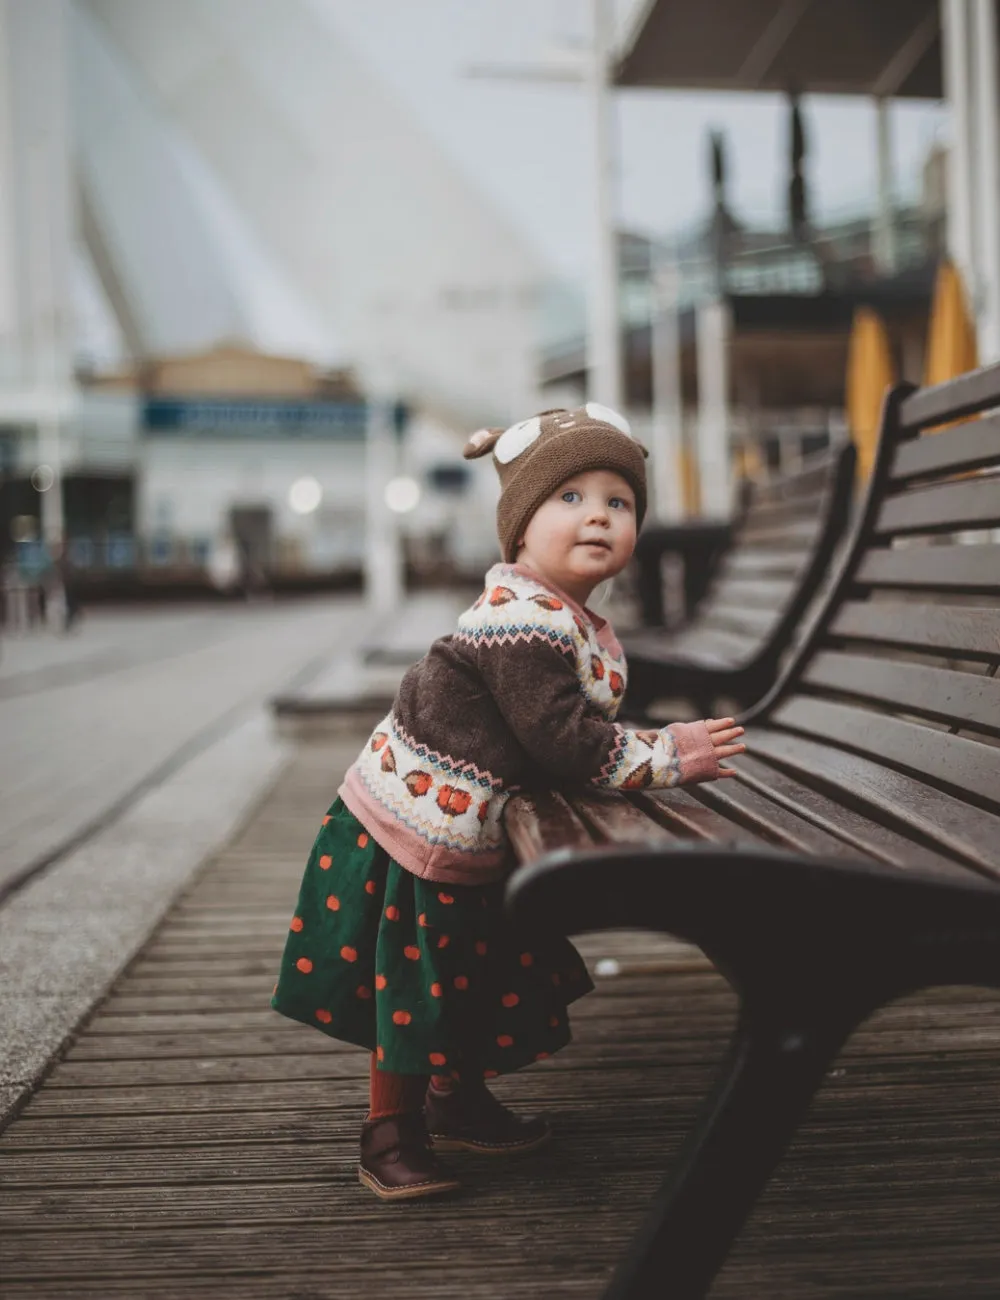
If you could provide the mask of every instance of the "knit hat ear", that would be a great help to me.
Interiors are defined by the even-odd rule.
[[[490,453],[504,430],[497,428],[483,428],[472,434],[463,449],[463,458],[472,460],[482,457]]]

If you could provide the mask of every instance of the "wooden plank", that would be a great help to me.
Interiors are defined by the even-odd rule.
[[[901,429],[911,429],[938,425],[1000,405],[1000,363],[965,374],[941,384],[916,390],[900,403],[899,416]]]
[[[805,684],[873,700],[909,712],[951,724],[966,723],[973,729],[1000,735],[1000,679],[928,665],[833,651],[819,651],[809,661],[800,678]]]
[[[783,608],[796,589],[796,584],[788,578],[782,577],[753,579],[741,577],[723,578],[711,586],[707,599],[725,606],[754,606],[779,610]]]
[[[632,842],[651,843],[676,842],[676,838],[658,821],[651,818],[639,807],[620,794],[588,794],[573,796],[572,805],[582,821],[588,826],[597,841],[604,843]]]
[[[858,860],[868,855],[793,811],[769,798],[767,792],[735,780],[727,780],[703,786],[699,791],[700,800],[723,815],[746,825],[763,838],[786,850],[820,856]]]
[[[719,575],[739,575],[754,578],[778,575],[794,579],[808,563],[808,557],[796,552],[759,548],[731,552],[720,562]]]
[[[1000,478],[972,478],[908,492],[884,500],[878,514],[874,530],[876,535],[939,534],[994,527],[1000,524]]]
[[[996,662],[1000,656],[1000,609],[879,601],[859,602],[849,601],[843,604],[831,621],[828,631],[832,635],[910,648],[937,651],[958,657]]]
[[[738,763],[738,781],[762,793],[852,846],[860,856],[868,856],[892,866],[917,867],[950,873],[954,867],[950,859],[884,824],[861,813],[845,802],[824,794],[753,754],[743,754]]]
[[[644,812],[660,821],[666,829],[677,835],[718,844],[752,844],[758,847],[765,842],[761,836],[707,806],[687,790],[676,789],[667,791],[639,792],[629,796]]]
[[[667,663],[681,661],[725,668],[737,666],[752,656],[758,646],[758,639],[726,629],[703,627],[696,625],[674,638],[668,651],[665,647],[661,655],[650,656],[650,661]]]
[[[939,433],[908,440],[898,445],[893,458],[890,475],[893,482],[911,481],[934,476],[942,476],[977,470],[1000,462],[1000,415],[992,415]]]
[[[797,696],[778,706],[771,715],[771,723],[843,745],[882,761],[899,765],[911,772],[932,778],[957,790],[970,792],[1000,809],[1000,748],[883,714],[848,705],[805,696]],[[1000,850],[1000,822],[997,818],[998,846]]]
[[[1000,879],[1000,842],[995,815],[864,756],[834,748],[810,737],[779,731],[770,726],[753,729],[752,743],[754,752],[828,792],[835,791],[863,805],[872,816],[896,828],[905,828],[947,855],[989,877]],[[957,879],[966,878],[958,865],[949,873]]]
[[[773,630],[780,616],[780,610],[750,606],[738,607],[710,599],[705,609],[699,612],[699,628],[702,626],[735,632],[739,635],[756,638],[761,642],[765,641]]]
[[[895,549],[874,549],[867,552],[859,566],[856,577],[857,582],[875,587],[892,587],[972,593],[996,592],[1000,587],[1000,545],[989,543],[968,545],[912,545]]]
[[[741,531],[740,540],[742,545],[760,546],[766,550],[782,550],[803,553],[811,548],[823,526],[823,520],[815,516],[805,520],[794,520],[778,525],[748,526]]]
[[[524,864],[560,848],[593,848],[593,839],[587,828],[563,797],[553,792],[517,795],[509,800],[504,813],[505,825],[519,861]]]

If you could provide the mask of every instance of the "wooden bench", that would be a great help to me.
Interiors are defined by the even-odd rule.
[[[909,992],[950,983],[1000,988],[1000,547],[990,536],[1000,517],[1000,365],[922,391],[900,386],[887,397],[874,472],[834,582],[780,683],[745,716],[749,750],[734,779],[688,790],[617,795],[555,793],[518,796],[508,805],[508,827],[522,865],[509,882],[508,903],[517,919],[570,934],[621,927],[660,930],[697,944],[733,985],[741,1007],[728,1061],[715,1090],[606,1295],[621,1300],[665,1293],[677,1300],[703,1296],[837,1053],[858,1025],[880,1006]]]
[[[762,698],[775,682],[781,662],[830,564],[847,525],[854,475],[855,449],[849,444],[817,455],[801,471],[749,484],[743,496],[743,508],[727,548],[718,559],[715,575],[688,624],[677,632],[646,628],[623,638],[630,669],[627,708],[638,716],[659,696],[692,699],[700,716],[712,716],[719,701],[730,701],[743,708]]]

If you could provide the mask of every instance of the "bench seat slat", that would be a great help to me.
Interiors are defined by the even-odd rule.
[[[1000,588],[1000,544],[978,543],[973,545],[913,545],[895,549],[875,550],[868,553],[860,564],[856,576],[857,582],[874,587],[917,588],[972,593],[996,591]]]
[[[595,838],[605,842],[623,842],[634,841],[652,843],[677,840],[675,835],[659,822],[651,819],[620,794],[589,794],[583,795],[574,794],[571,801],[574,809],[595,834]]]
[[[985,467],[1000,461],[1000,415],[993,415],[947,431],[947,437],[933,434],[903,442],[898,446],[891,466],[891,478],[896,482],[932,476],[966,472]]]
[[[905,398],[900,405],[899,414],[900,427],[905,430],[935,426],[956,420],[981,410],[987,410],[1000,406],[1000,398],[998,394],[997,369],[995,365],[967,373],[940,384],[920,389]]]
[[[993,878],[1000,879],[1000,838],[995,815],[866,757],[839,750],[814,739],[761,726],[751,736],[754,753],[780,765],[825,790],[839,792],[885,816],[892,825],[905,827],[964,863]]]
[[[879,513],[875,528],[876,535],[904,535],[908,533],[947,533],[963,529],[991,528],[1000,524],[1000,478],[988,477],[964,480],[906,493],[886,500]]]
[[[1000,679],[930,666],[831,651],[819,651],[810,659],[801,679],[806,684],[864,697],[950,723],[967,722],[971,727],[1000,735]]]
[[[780,614],[779,610],[749,606],[743,607],[711,603],[702,616],[706,626],[762,639],[771,631]]]
[[[763,838],[745,827],[732,821],[700,802],[688,791],[680,789],[650,792],[637,792],[628,796],[631,802],[651,817],[659,821],[669,830],[680,837],[720,844],[747,844],[760,846]]]
[[[736,577],[728,577],[713,585],[707,599],[725,605],[750,606],[779,610],[785,605],[795,591],[795,583],[789,578],[780,577],[755,579]]]
[[[867,855],[793,811],[769,798],[765,792],[732,778],[698,787],[696,798],[728,818],[744,822],[763,837],[787,850],[830,857],[845,857],[854,860]]]
[[[851,747],[880,760],[898,764],[914,772],[976,795],[1000,808],[1000,748],[993,748],[962,737],[861,708],[799,695],[776,708],[769,719],[772,723]]]
[[[752,753],[741,755],[737,767],[739,782],[756,789],[802,816],[807,816],[817,825],[857,849],[860,856],[868,856],[892,866],[903,868],[918,867],[947,873],[957,871],[964,876],[965,868],[957,869],[951,859],[880,822],[866,816],[843,802],[820,792]]]
[[[552,790],[524,795],[515,795],[508,802],[504,815],[504,823],[519,861],[524,864],[558,848],[587,849],[594,847],[594,840],[588,829],[561,795]]]
[[[741,530],[739,541],[743,544],[759,545],[771,549],[790,551],[804,551],[811,548],[822,525],[822,518],[814,515],[812,518],[784,523],[764,524],[760,527],[748,526]]]
[[[906,647],[937,651],[973,659],[995,660],[1000,654],[1000,609],[968,606],[951,606],[883,601],[845,602],[832,619],[828,629],[834,636],[852,638]]]

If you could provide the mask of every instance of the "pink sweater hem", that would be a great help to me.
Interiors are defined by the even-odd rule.
[[[351,813],[360,821],[380,846],[400,865],[418,877],[442,883],[466,885],[483,885],[504,879],[509,854],[506,847],[485,852],[465,855],[430,845],[417,834],[409,831],[393,814],[370,795],[355,769],[351,767],[337,793]]]

